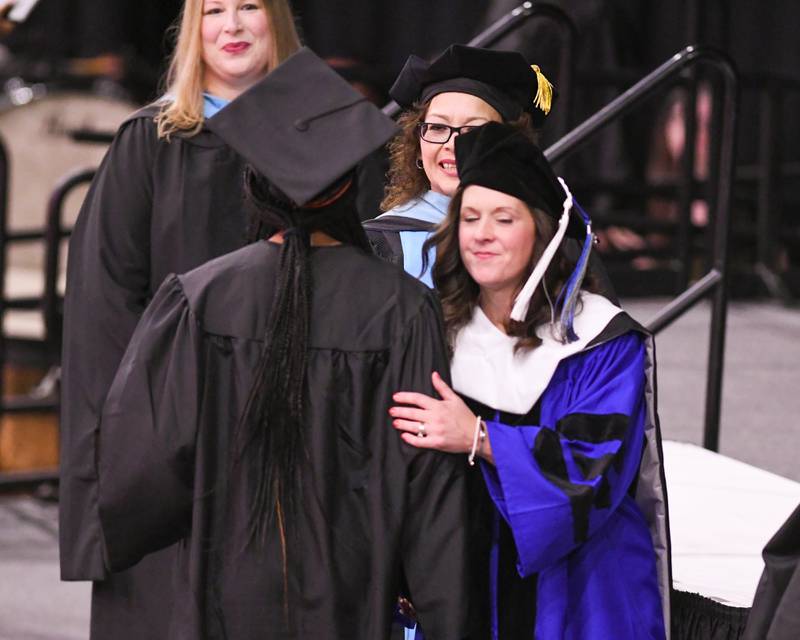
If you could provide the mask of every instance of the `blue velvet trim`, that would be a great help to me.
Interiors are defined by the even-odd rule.
[[[574,317],[580,290],[588,265],[588,260],[592,248],[593,238],[588,233],[583,244],[582,250],[572,274],[562,289],[558,302],[563,298],[564,302],[561,312],[560,319],[561,335],[565,337],[567,344],[577,341],[578,337],[574,330]],[[592,224],[589,216],[577,202],[573,200],[573,211],[577,211],[585,225]]]

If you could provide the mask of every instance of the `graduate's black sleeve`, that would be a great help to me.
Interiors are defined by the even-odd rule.
[[[134,565],[145,555],[170,545],[186,535],[190,525],[192,506],[194,455],[204,367],[202,331],[184,296],[178,278],[172,275],[162,285],[138,325],[111,386],[101,415],[98,444],[98,460],[99,510],[109,571],[118,571]]]
[[[402,536],[403,569],[407,580],[411,598],[427,640],[467,638],[468,590],[468,555],[467,551],[465,457],[428,450],[421,450],[409,468],[408,501]],[[407,327],[403,366],[398,390],[416,390],[436,397],[431,380],[431,371],[437,371],[449,381],[449,367],[439,308],[431,291],[420,313]]]
[[[153,193],[152,169],[158,143],[153,122],[140,118],[123,125],[98,171],[82,207],[70,242],[63,335],[60,488],[60,551],[62,580],[98,580],[105,576],[100,528],[97,512],[96,438],[100,409],[122,355],[146,304],[150,289],[150,224]]]

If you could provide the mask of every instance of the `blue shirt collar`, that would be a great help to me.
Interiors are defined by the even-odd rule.
[[[231,101],[205,92],[203,93],[204,105],[204,118],[209,119],[231,102]]]

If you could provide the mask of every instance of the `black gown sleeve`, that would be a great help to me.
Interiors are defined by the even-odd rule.
[[[465,457],[428,450],[421,450],[409,468],[408,501],[402,536],[403,567],[410,593],[420,623],[428,640],[467,638],[466,618],[469,610],[468,595],[468,562],[466,521],[467,515]],[[430,291],[425,304],[417,317],[406,327],[406,339],[398,390],[417,390],[435,396],[431,381],[432,370],[449,379],[449,366],[438,304]]]
[[[204,367],[202,331],[185,298],[178,278],[171,275],[160,288],[138,325],[111,386],[101,415],[98,446],[99,513],[104,537],[108,570],[115,571],[125,569],[135,564],[145,555],[170,545],[182,538],[189,530],[191,520],[196,433],[204,378]]]
[[[152,121],[140,117],[123,125],[99,169],[82,207],[70,242],[65,309],[62,364],[61,461],[60,484],[60,547],[62,580],[96,580],[105,577],[100,529],[97,511],[96,438],[100,409],[122,355],[146,304],[150,290],[150,224],[153,195],[152,169],[159,144]]]

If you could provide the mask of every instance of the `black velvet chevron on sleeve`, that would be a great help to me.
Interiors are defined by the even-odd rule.
[[[576,543],[581,543],[587,539],[589,528],[589,514],[594,498],[592,487],[587,485],[576,484],[570,481],[564,457],[560,439],[557,433],[547,428],[542,428],[537,435],[534,445],[534,456],[544,476],[554,485],[563,491],[569,499],[573,517],[573,530]]]
[[[537,434],[533,454],[542,472],[549,481],[563,491],[570,501],[573,518],[575,542],[580,543],[587,539],[589,527],[589,515],[591,508],[608,508],[611,504],[611,489],[608,479],[605,475],[612,466],[616,467],[623,458],[621,447],[615,455],[610,453],[594,456],[578,451],[573,451],[572,457],[582,474],[584,480],[589,481],[602,477],[598,490],[594,492],[590,486],[572,482],[569,476],[562,446],[562,440],[579,441],[593,446],[615,441],[623,441],[630,421],[628,416],[621,414],[610,414],[604,415],[577,413],[565,416],[557,424],[555,430],[544,428]]]
[[[556,425],[556,431],[566,439],[598,444],[614,440],[622,440],[626,434],[630,420],[629,416],[622,414],[597,414],[575,413],[563,417]]]

